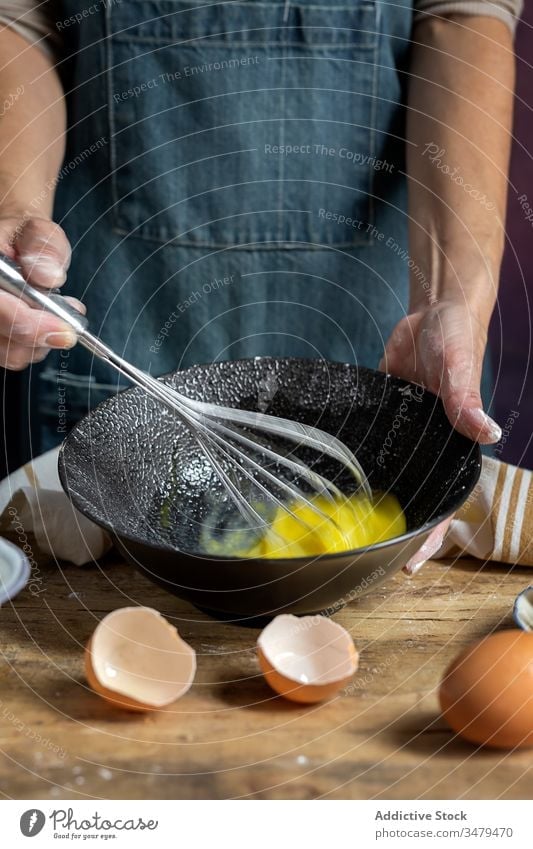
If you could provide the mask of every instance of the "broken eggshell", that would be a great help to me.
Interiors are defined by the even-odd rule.
[[[116,706],[135,711],[148,711],[164,707],[182,696],[189,690],[196,672],[196,653],[179,635],[176,629],[155,610],[147,607],[126,607],[111,612],[99,623],[86,647],[85,660],[86,676],[89,684],[98,694]]]
[[[282,614],[273,619],[260,634],[257,643],[259,664],[266,680],[275,692],[292,701],[303,703],[314,703],[330,698],[351,680],[358,666],[358,654],[350,635],[343,627],[329,619],[320,615],[298,617],[290,614]]]
[[[533,586],[529,586],[518,595],[515,601],[513,609],[513,617],[516,624],[524,631],[533,631]]]

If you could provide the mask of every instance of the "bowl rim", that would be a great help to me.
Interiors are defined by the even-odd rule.
[[[197,551],[177,547],[164,543],[157,543],[141,539],[133,534],[118,532],[109,521],[96,521],[76,494],[68,488],[66,465],[64,457],[67,444],[75,430],[99,408],[113,404],[121,394],[143,391],[136,386],[128,387],[105,399],[81,418],[61,443],[58,455],[58,473],[63,490],[76,509],[94,524],[106,530],[113,537],[157,551],[176,553],[202,560],[232,563],[259,562],[263,564],[278,565],[289,563],[323,562],[327,560],[341,560],[351,556],[361,555],[370,551],[381,551],[429,532],[457,511],[467,499],[477,484],[481,475],[482,457],[479,443],[471,441],[471,449],[469,456],[475,455],[477,466],[470,488],[466,489],[453,509],[446,510],[421,526],[396,537],[371,545],[339,552],[327,553],[289,558],[257,558],[208,554],[203,555]],[[282,357],[259,356],[196,364],[183,369],[176,369],[159,376],[165,378],[199,368],[236,363],[263,361],[278,362],[314,362],[355,369],[371,373],[382,374],[384,379],[421,388],[420,384],[358,364],[301,357]],[[421,387],[426,395],[439,398],[424,387]]]

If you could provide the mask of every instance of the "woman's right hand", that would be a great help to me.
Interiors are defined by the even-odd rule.
[[[36,217],[2,215],[0,219],[0,251],[18,263],[25,278],[39,287],[53,289],[63,285],[70,260],[70,245],[62,228],[49,219]],[[76,336],[65,323],[43,310],[33,309],[11,294],[0,290],[0,366],[13,370],[21,370],[31,363],[43,360],[51,348],[64,349],[73,347],[76,343]],[[77,299],[67,298],[75,308],[85,314],[85,307]]]

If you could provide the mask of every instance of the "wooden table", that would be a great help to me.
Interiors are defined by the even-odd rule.
[[[531,581],[531,571],[464,561],[452,565],[429,563],[411,580],[400,574],[381,588],[340,611],[335,618],[350,631],[361,654],[360,669],[349,691],[330,703],[309,707],[297,706],[274,696],[259,674],[254,649],[257,630],[217,622],[155,587],[112,554],[98,567],[44,565],[33,594],[27,589],[0,611],[0,793],[6,798],[91,798],[249,798],[454,799],[531,798],[533,779],[531,752],[479,751],[455,738],[438,715],[436,688],[445,666],[464,645],[494,629],[511,625],[510,612],[515,595]],[[146,604],[163,612],[198,653],[198,675],[191,691],[168,710],[141,716],[113,709],[87,688],[83,675],[83,647],[98,620],[108,611],[130,604]]]

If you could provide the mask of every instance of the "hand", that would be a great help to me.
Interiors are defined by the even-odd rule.
[[[52,289],[60,286],[64,283],[70,260],[70,247],[64,231],[56,224],[45,218],[29,218],[22,216],[0,217],[0,250],[19,264],[26,279],[40,287]],[[0,365],[13,370],[21,370],[31,363],[43,360],[51,348],[69,348],[76,344],[76,336],[65,323],[42,310],[33,309],[11,294],[0,291]],[[67,298],[75,308],[85,313],[85,307],[74,298]]]
[[[450,422],[459,432],[473,440],[484,444],[497,443],[501,437],[501,428],[484,412],[480,394],[480,386],[482,367],[487,338],[487,329],[464,304],[443,301],[406,316],[395,327],[386,346],[379,368],[399,377],[416,382],[440,396]]]
[[[380,367],[399,377],[417,382],[441,397],[449,420],[457,430],[474,440],[484,443],[498,442],[502,433],[497,424],[484,413],[480,393],[480,382],[487,335],[485,329],[464,305],[444,302],[406,316],[395,327],[387,344]],[[402,570],[411,577],[440,549],[453,516],[436,526],[423,545]]]

